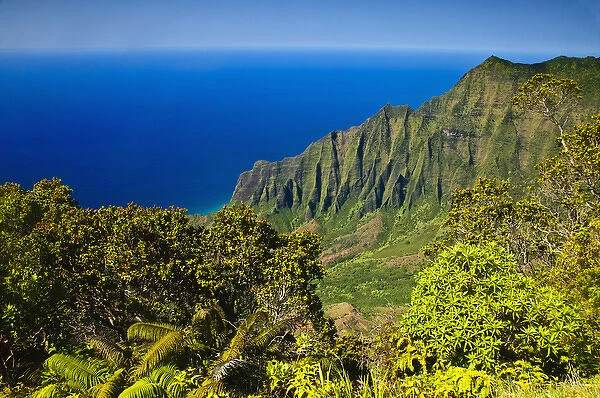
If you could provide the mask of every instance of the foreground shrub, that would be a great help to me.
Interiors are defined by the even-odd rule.
[[[431,374],[423,374],[407,377],[400,383],[399,388],[403,396],[416,397],[465,397],[489,397],[492,393],[492,386],[494,378],[482,371],[473,369],[469,369],[458,367],[451,367],[445,370],[440,370]]]
[[[493,372],[502,364],[522,360],[539,366],[546,374],[558,376],[566,374],[569,368],[585,358],[583,324],[576,308],[569,304],[563,295],[553,288],[537,286],[535,280],[519,272],[512,256],[505,250],[495,245],[488,245],[482,248],[463,244],[459,244],[442,253],[436,261],[417,276],[417,285],[412,293],[410,309],[401,322],[400,330],[416,341],[421,340],[427,350],[439,361],[444,364]]]

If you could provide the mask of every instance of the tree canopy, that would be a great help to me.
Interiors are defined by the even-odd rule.
[[[512,103],[516,108],[528,112],[533,112],[539,114],[559,128],[563,148],[567,149],[566,142],[562,136],[563,133],[569,120],[568,113],[575,108],[582,97],[582,90],[574,80],[567,78],[559,79],[551,74],[538,73],[525,82],[519,89],[518,94],[513,98]]]
[[[315,293],[315,282],[323,276],[323,268],[319,261],[320,237],[309,233],[278,234],[266,221],[258,219],[248,206],[226,206],[217,216],[213,225],[208,228],[191,226],[184,209],[145,208],[134,204],[123,207],[80,208],[72,197],[72,190],[57,179],[40,181],[29,191],[11,182],[0,187],[0,280],[2,314],[0,329],[4,350],[13,359],[3,372],[15,371],[34,358],[41,360],[53,349],[82,343],[93,336],[118,341],[126,341],[128,327],[141,320],[185,325],[200,306],[215,304],[223,308],[226,320],[235,325],[256,311],[263,310],[276,319],[299,317],[309,324],[322,325],[321,303]]]

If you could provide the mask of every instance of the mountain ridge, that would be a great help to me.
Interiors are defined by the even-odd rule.
[[[600,57],[575,58],[561,57],[535,64],[518,64],[491,55],[482,63],[469,71],[447,92],[424,103],[416,111],[407,105],[397,106],[386,105],[360,125],[344,130],[337,130],[310,144],[303,153],[274,162],[257,161],[252,169],[241,174],[232,197],[232,202],[245,202],[253,207],[279,230],[293,230],[301,227],[324,233],[326,251],[339,244],[338,251],[361,244],[358,228],[369,224],[375,213],[381,213],[377,236],[366,247],[376,247],[392,241],[405,232],[439,217],[447,211],[453,190],[473,184],[479,176],[507,178],[522,190],[535,179],[534,165],[559,149],[556,143],[557,133],[551,124],[538,117],[518,115],[512,107],[511,99],[522,83],[536,73],[554,73],[558,78],[567,77],[577,80],[585,91],[579,112],[571,114],[572,123],[580,123],[600,107]]]

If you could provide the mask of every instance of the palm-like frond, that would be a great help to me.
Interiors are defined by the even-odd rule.
[[[186,387],[184,384],[177,381],[170,384],[167,388],[167,392],[169,397],[176,398],[184,398],[186,395]]]
[[[50,384],[39,390],[35,392],[31,395],[31,398],[58,398],[60,393],[60,389],[58,385],[56,384]]]
[[[44,382],[43,381],[44,368],[39,366],[33,367],[33,366],[26,370],[24,376],[24,380],[26,384],[33,385],[40,385]]]
[[[99,356],[109,362],[114,366],[119,367],[125,364],[125,353],[123,349],[118,345],[101,339],[96,338],[90,340],[89,344]]]
[[[247,347],[247,343],[250,331],[255,328],[265,323],[268,319],[268,313],[264,311],[257,311],[249,316],[238,328],[235,335],[234,335],[229,344],[222,354],[221,357],[223,363],[235,358],[239,358]]]
[[[153,370],[149,377],[152,381],[166,389],[170,385],[176,380],[176,375],[180,372],[175,366],[171,365],[166,365]]]
[[[132,385],[123,391],[117,398],[158,398],[167,397],[167,393],[162,387],[155,383],[149,378],[144,378],[138,380]]]
[[[210,380],[205,382],[202,386],[189,393],[186,398],[195,398],[216,397],[225,396],[227,391],[227,385],[221,380],[218,381]]]
[[[224,362],[220,361],[215,367],[214,365],[211,375],[212,380],[217,381],[223,380],[228,378],[234,375],[239,373],[250,366],[249,362],[236,358]]]
[[[216,349],[213,346],[205,344],[204,341],[202,341],[195,336],[191,336],[187,335],[186,338],[185,346],[189,348],[190,350],[195,352],[202,353],[212,352]]]
[[[252,338],[250,344],[253,349],[263,350],[270,345],[273,340],[282,332],[287,329],[289,329],[296,324],[297,318],[293,317],[291,318],[283,319],[268,327],[261,331],[256,337]]]
[[[174,366],[169,365],[157,368],[148,376],[138,380],[120,394],[118,398],[144,398],[148,397],[157,398],[161,397],[178,398],[182,398],[185,394],[185,390],[183,386],[177,378],[181,371]]]
[[[207,320],[217,320],[221,321],[225,318],[225,314],[221,307],[217,303],[208,307],[201,308],[193,315],[192,320],[192,325],[199,323],[203,323]]]
[[[267,347],[278,334],[295,323],[295,319],[291,318],[280,321],[271,326],[267,326],[269,319],[268,313],[263,311],[259,311],[250,315],[238,328],[228,346],[214,362],[209,377],[205,382],[205,386],[222,385],[213,383],[221,382],[225,383],[229,380],[233,380],[237,378],[246,371],[254,367],[252,363],[241,358],[247,354],[257,350],[262,350]]]
[[[113,398],[117,397],[122,388],[125,381],[125,378],[123,374],[124,370],[121,368],[116,371],[107,381],[101,384],[96,385],[90,389],[90,393],[96,398]]]
[[[177,398],[185,396],[185,384],[183,381],[185,373],[177,368],[173,365],[166,365],[156,369],[151,373],[150,378],[157,384],[167,391],[169,398]]]
[[[165,358],[178,351],[184,346],[185,340],[185,334],[179,330],[170,331],[152,345],[140,361],[133,373],[134,377],[139,377],[147,374],[159,364],[164,361]]]
[[[195,397],[221,397],[225,396],[238,397],[245,397],[252,393],[257,391],[258,383],[257,372],[257,366],[250,362],[236,358],[214,367],[210,377],[206,378],[201,387],[200,387],[188,394],[188,398]]]
[[[177,331],[180,332],[181,330],[177,327],[173,325],[161,323],[151,323],[139,322],[129,327],[127,334],[129,340],[140,340],[144,341],[155,342],[161,339],[166,335],[171,332]]]
[[[266,323],[269,319],[269,314],[265,311],[256,311],[249,316],[240,326],[240,328],[245,329],[247,332],[262,324]]]
[[[224,340],[224,335],[227,330],[227,326],[225,322],[225,315],[221,307],[215,304],[209,307],[202,308],[195,313],[192,319],[191,325],[192,329],[195,333],[200,335],[203,342],[207,347],[219,347]]]
[[[54,354],[45,361],[45,367],[52,372],[63,377],[68,383],[77,389],[82,390],[87,390],[96,385],[102,383],[108,378],[109,370],[107,364],[99,361],[78,358],[73,356],[62,354]]]

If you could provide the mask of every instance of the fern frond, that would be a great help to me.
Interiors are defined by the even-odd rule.
[[[37,366],[35,367],[30,367],[25,371],[24,376],[24,380],[27,384],[32,385],[40,385],[43,383],[43,379],[44,369],[45,368]]]
[[[123,391],[117,398],[165,398],[167,397],[166,391],[160,386],[155,383],[149,378],[144,378],[137,381],[132,385]]]
[[[236,334],[232,339],[228,347],[223,351],[219,357],[215,362],[215,364],[221,364],[229,361],[233,359],[238,358],[242,355],[246,346],[246,342],[245,335],[240,334]]]
[[[218,381],[226,379],[230,377],[235,374],[240,373],[244,369],[248,368],[251,365],[246,361],[242,360],[238,358],[235,358],[224,362],[220,362],[216,364],[213,368],[211,375],[211,379],[214,381]]]
[[[129,340],[140,340],[144,341],[155,342],[159,340],[169,333],[176,331],[180,332],[181,330],[175,326],[170,324],[158,323],[150,323],[141,322],[131,325],[127,332],[127,336]]]
[[[292,328],[296,323],[298,318],[290,318],[284,319],[276,323],[262,331],[248,343],[253,349],[263,350],[269,346],[273,339],[283,331]]]
[[[149,377],[153,381],[167,391],[169,398],[182,398],[185,394],[185,384],[181,376],[185,376],[185,372],[180,370],[175,365],[168,365],[157,368],[153,371]]]
[[[184,398],[186,394],[185,393],[186,388],[184,384],[180,382],[177,381],[172,383],[167,387],[167,391],[169,398]]]
[[[237,329],[236,333],[230,341],[230,343],[221,356],[224,361],[225,362],[232,359],[240,357],[247,347],[248,336],[252,329],[264,323],[268,320],[268,313],[263,311],[257,311],[250,315]]]
[[[217,352],[229,345],[231,338],[231,330],[228,330],[224,327],[222,332],[216,333],[214,328],[213,331],[214,334],[208,336],[204,334],[198,336],[194,336],[190,341],[190,347],[197,347],[193,349],[198,351],[211,352]]]
[[[206,381],[202,386],[191,392],[187,396],[187,398],[195,398],[218,397],[225,396],[227,391],[226,384],[222,381]]]
[[[203,353],[214,351],[214,348],[206,344],[202,341],[200,341],[196,338],[189,336],[187,336],[185,344],[190,350]]]
[[[244,329],[248,332],[258,326],[267,322],[269,318],[268,312],[264,311],[256,311],[249,316],[240,326],[240,328]]]
[[[85,390],[89,389],[95,385],[102,383],[106,380],[109,370],[105,363],[88,359],[84,359],[64,354],[54,354],[45,361],[45,367],[52,372],[61,376],[77,389]]]
[[[31,395],[31,398],[59,398],[60,390],[59,386],[55,384],[50,384],[39,390],[35,392]]]
[[[183,332],[178,330],[173,330],[164,335],[163,337],[150,347],[150,348],[142,358],[139,364],[133,372],[134,377],[139,377],[147,374],[168,356],[178,351],[183,347],[185,340],[185,336]]]
[[[224,312],[220,306],[216,304],[208,307],[201,308],[192,316],[192,325],[205,322],[207,320],[218,320],[222,321],[226,317]]]
[[[202,308],[195,313],[192,319],[191,326],[193,331],[202,336],[201,338],[208,347],[219,347],[223,341],[221,336],[224,335],[227,329],[227,325],[225,322],[225,315],[223,311],[217,304],[206,308]]]
[[[118,367],[124,364],[125,360],[125,354],[123,349],[116,344],[100,339],[96,338],[90,340],[89,344],[94,351],[101,357],[112,364],[113,366]]]
[[[106,382],[97,385],[91,388],[90,392],[94,397],[99,398],[115,398],[118,394],[122,387],[125,381],[125,377],[123,375],[124,369],[122,368],[116,371]]]
[[[153,370],[149,377],[151,380],[165,389],[176,380],[176,376],[181,371],[173,365],[165,365]]]
[[[118,398],[132,398],[159,397],[180,398],[184,396],[185,392],[183,387],[176,377],[182,372],[173,365],[168,365],[157,368],[148,376],[138,380],[119,395]]]

